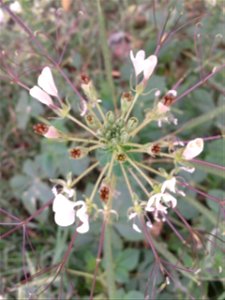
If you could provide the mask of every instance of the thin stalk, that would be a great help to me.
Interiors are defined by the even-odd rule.
[[[135,194],[132,189],[131,185],[126,172],[124,167],[121,163],[120,165],[121,169],[126,183],[128,190],[130,194],[131,199],[134,203],[133,198],[134,194]]]
[[[124,119],[125,121],[125,123],[128,119],[130,115],[130,113],[131,113],[134,106],[135,105],[138,98],[140,94],[136,92],[136,93],[131,105],[130,106]]]
[[[145,193],[148,198],[149,196],[149,194],[147,190],[144,186],[141,181],[137,176],[132,170],[133,169],[129,169],[129,172],[135,180],[139,185],[143,191]]]
[[[81,122],[71,115],[69,114],[68,113],[67,117],[81,127],[92,134],[92,135],[97,136],[97,134]]]
[[[90,199],[90,200],[94,200],[93,199],[97,191],[98,187],[99,186],[102,179],[105,174],[106,171],[108,167],[108,164],[106,164],[104,168],[102,170],[96,182],[91,194]]]
[[[90,152],[97,149],[101,147],[100,143],[99,145],[94,145],[88,148],[88,152]]]
[[[104,248],[105,267],[106,271],[106,277],[108,289],[108,295],[110,300],[115,299],[116,299],[116,288],[115,281],[114,268],[112,250],[112,238],[111,236],[112,226],[109,221],[106,225],[105,233]]]
[[[127,158],[128,162],[135,168],[144,179],[148,182],[151,187],[153,187],[153,183],[143,171],[139,168],[137,164],[128,157]]]
[[[80,175],[76,178],[74,180],[71,184],[71,188],[72,187],[84,177],[89,173],[95,168],[99,165],[99,162],[97,162],[95,163],[88,168]]]
[[[98,109],[99,113],[101,116],[104,122],[106,122],[106,118],[104,113],[101,107],[97,101],[96,105],[97,109]]]
[[[92,279],[93,281],[94,275],[89,273],[77,270],[70,269],[66,269],[66,272],[70,274],[82,277],[89,279]],[[100,276],[96,276],[96,280],[101,283],[105,288],[106,286],[106,284],[104,280]]]
[[[73,137],[69,135],[68,136],[66,135],[65,134],[64,139],[68,141],[81,142],[91,144],[99,144],[101,143],[97,140],[88,139]]]
[[[139,126],[130,133],[130,136],[134,136],[146,126],[153,120],[151,119],[145,119]]]
[[[101,44],[104,61],[105,66],[106,70],[107,79],[110,90],[112,97],[115,110],[117,113],[117,102],[115,88],[112,75],[111,56],[109,50],[107,41],[107,37],[105,27],[105,21],[104,16],[101,5],[101,1],[100,0],[96,0],[97,6],[97,11],[99,24],[100,34],[100,42]]]
[[[148,171],[160,176],[161,177],[166,177],[164,176],[158,171],[150,167],[138,162],[136,162],[138,166],[142,167],[144,169],[148,170]]]

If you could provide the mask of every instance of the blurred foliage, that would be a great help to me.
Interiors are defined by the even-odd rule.
[[[33,86],[40,71],[48,62],[41,52],[12,19],[7,16],[1,25],[0,40],[1,59],[0,63],[1,97],[0,106],[1,140],[0,144],[1,154],[1,208],[22,220],[28,217],[52,197],[50,178],[64,177],[69,171],[78,176],[90,164],[92,156],[85,158],[77,162],[70,159],[68,153],[68,145],[41,139],[33,133],[32,127],[41,117],[49,116],[49,111],[29,96],[27,92],[17,85],[8,77],[7,72],[13,72],[14,76],[29,87]],[[112,108],[111,96],[106,82],[106,77],[99,39],[99,33],[95,1],[81,0],[71,1],[21,0],[22,12],[18,13],[41,41],[48,52],[55,60],[59,59],[62,52],[61,65],[72,81],[79,86],[81,73],[87,73],[93,80],[107,109]],[[179,258],[186,267],[199,268],[198,284],[182,274],[174,274],[174,281],[166,287],[158,269],[154,269],[154,278],[157,288],[157,299],[187,299],[191,296],[196,299],[224,299],[225,276],[224,253],[224,222],[217,204],[187,189],[188,197],[179,201],[178,207],[191,226],[202,232],[198,247],[192,249],[181,243],[172,230],[165,223],[154,238],[160,255],[174,263],[169,255]],[[180,13],[183,12],[183,28],[172,37],[159,54],[159,65],[155,74],[149,82],[148,91],[157,88],[164,92],[168,89],[185,74],[185,79],[177,90],[179,94],[199,80],[201,63],[209,72],[215,66],[221,65],[224,58],[224,38],[220,38],[224,31],[224,6],[219,0],[214,7],[207,1],[162,1],[156,1],[157,29],[162,28],[169,7],[176,7],[176,12],[172,14],[167,27],[167,31],[172,30],[172,25]],[[28,299],[29,293],[39,291],[51,280],[56,272],[56,268],[48,269],[52,265],[59,263],[68,246],[73,229],[61,229],[54,224],[51,210],[47,210],[30,223],[29,230],[30,238],[26,237],[26,255],[22,256],[23,233],[22,229],[0,241],[1,257],[1,287],[0,294],[5,299]],[[112,56],[113,74],[119,96],[122,91],[129,89],[131,68],[128,50],[144,48],[149,54],[153,52],[157,44],[157,40],[153,12],[153,1],[129,0],[117,1],[102,1],[107,23],[108,42]],[[132,230],[131,225],[127,223],[128,192],[123,181],[119,179],[118,191],[119,197],[115,199],[114,208],[124,214],[115,224],[113,231],[113,249],[118,299],[144,299],[145,287],[152,289],[149,281],[151,269],[155,267],[152,253],[141,235]],[[225,97],[224,80],[224,72],[217,74],[200,88],[178,102],[174,109],[179,121],[180,138],[186,140],[201,136],[206,137],[225,133],[224,114]],[[78,236],[65,269],[53,284],[45,292],[45,298],[78,299],[87,299],[93,279],[78,271],[94,274],[101,222],[97,220],[91,224],[91,230],[87,235]],[[224,199],[224,172],[199,165],[195,175],[184,175],[189,183],[217,198]],[[209,162],[225,166],[224,147],[224,139],[207,142],[202,158]],[[173,125],[160,128],[153,124],[138,135],[138,140],[144,143],[160,137],[174,130]],[[79,113],[79,103],[77,97],[56,71],[54,75],[61,94],[71,102],[74,113]],[[95,291],[95,299],[104,299],[106,291],[103,260],[100,264],[99,274]],[[88,194],[97,176],[97,171],[78,185],[78,195]],[[135,109],[136,115],[141,118],[148,103],[154,99],[154,93],[143,96]],[[70,130],[69,125],[64,121],[48,118],[59,129]],[[177,227],[184,238],[191,239],[187,228],[177,220]],[[44,272],[25,285],[19,283],[27,277],[34,275],[43,268]],[[197,42],[200,46],[200,54],[196,56],[195,33],[201,33]],[[1,213],[1,223],[11,223],[13,219]],[[1,234],[14,227],[2,226]],[[44,299],[36,294],[35,299]],[[140,198],[142,193],[138,191]]]

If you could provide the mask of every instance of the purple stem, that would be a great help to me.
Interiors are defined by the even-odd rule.
[[[75,93],[80,99],[81,101],[85,101],[84,99],[76,87],[68,77],[61,67],[60,67],[58,63],[54,61],[54,60],[48,53],[45,48],[42,44],[35,36],[28,26],[24,23],[22,19],[12,12],[8,6],[1,0],[0,1],[0,3],[3,8],[19,26],[24,30],[34,43],[42,52],[43,54],[49,62],[53,64],[53,65],[61,74],[65,80],[71,87]]]
[[[101,257],[103,247],[105,232],[106,225],[106,221],[105,219],[102,225],[100,238],[99,243],[97,255],[96,261],[96,265],[94,273],[94,276],[91,289],[90,298],[88,299],[93,300],[94,291],[96,283],[96,279]]]
[[[222,64],[221,66],[217,68],[213,71],[211,72],[202,79],[196,83],[191,87],[189,88],[176,98],[176,100],[172,103],[174,104],[181,99],[189,94],[194,90],[205,83],[208,80],[217,73],[221,71],[225,66],[225,64]]]
[[[17,225],[12,229],[8,231],[0,236],[0,239],[2,239],[6,237],[14,232],[23,226],[27,224],[33,219],[35,218],[42,213],[43,210],[52,204],[53,200],[54,199],[52,199],[47,202],[47,203],[37,210],[36,211],[35,213],[23,221],[21,221],[21,223]]]
[[[215,202],[219,204],[222,204],[222,199],[220,199],[218,198],[208,194],[190,185],[186,183],[177,181],[178,185],[184,186],[197,193]]]
[[[217,164],[211,163],[209,162],[196,159],[192,159],[191,162],[192,162],[202,165],[212,168],[217,169],[224,171],[225,171],[225,167],[223,166],[221,166]]]

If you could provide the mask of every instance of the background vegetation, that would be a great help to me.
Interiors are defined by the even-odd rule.
[[[41,138],[34,133],[32,127],[42,118],[52,116],[47,109],[29,96],[28,92],[9,78],[8,73],[13,73],[16,78],[32,87],[43,67],[49,64],[41,52],[14,21],[5,13],[0,32],[0,80],[1,165],[0,204],[2,209],[22,220],[26,219],[44,204],[52,198],[50,178],[66,177],[68,172],[78,175],[87,167],[92,160],[91,156],[78,161],[70,160],[68,153],[68,145],[54,142]],[[219,0],[214,7],[209,1],[154,1],[112,0],[102,2],[106,22],[107,40],[111,56],[112,72],[116,88],[117,97],[125,90],[129,88],[131,65],[129,58],[130,49],[145,49],[148,54],[153,53],[157,44],[157,30],[163,27],[169,8],[176,8],[176,12],[171,14],[167,27],[167,32],[171,30],[177,18],[182,11],[181,23],[184,27],[173,36],[159,54],[159,64],[155,74],[150,81],[147,90],[156,87],[165,92],[185,74],[185,79],[179,87],[179,94],[200,79],[202,64],[208,72],[224,63],[224,15],[225,11],[224,2]],[[101,220],[92,221],[90,232],[77,238],[66,267],[48,289],[38,297],[36,292],[42,289],[47,280],[52,279],[57,269],[49,269],[60,262],[68,246],[73,228],[62,229],[54,224],[51,208],[46,208],[42,214],[28,224],[30,238],[24,236],[27,232],[21,228],[0,241],[1,257],[1,286],[0,294],[3,299],[29,299],[29,293],[35,293],[35,299],[81,299],[88,297],[95,267],[97,250],[99,242]],[[63,51],[61,66],[72,81],[79,87],[81,73],[88,74],[94,82],[107,109],[112,108],[112,96],[107,82],[101,42],[99,35],[99,19],[95,1],[53,1],[49,0],[31,1],[21,0],[22,12],[17,13],[42,42],[51,56],[57,61]],[[198,283],[182,273],[174,274],[176,284],[164,285],[164,279],[156,267],[154,276],[158,294],[157,299],[189,299],[190,295],[197,299],[225,299],[224,244],[217,240],[214,245],[207,240],[205,232],[224,235],[225,229],[218,205],[193,191],[186,191],[188,195],[183,201],[179,201],[178,207],[191,226],[202,232],[202,239],[194,249],[183,245],[168,226],[161,224],[153,230],[156,246],[162,256],[174,264],[178,257],[186,267],[201,269]],[[126,210],[130,205],[126,188],[121,183],[118,187],[119,199],[114,206],[124,215],[115,224],[113,232],[113,253],[115,260],[115,271],[118,290],[118,299],[143,299],[148,280],[153,262],[153,256],[142,235],[135,233],[127,221]],[[220,72],[199,88],[179,102],[173,109],[179,120],[180,138],[185,140],[224,134],[225,126],[224,119],[225,103],[224,72]],[[194,175],[184,175],[190,184],[220,199],[225,199],[224,190],[224,182],[225,174],[223,170],[199,166]],[[223,138],[207,142],[201,158],[225,167],[224,148]],[[79,102],[70,87],[60,75],[55,71],[56,82],[61,94],[69,100],[75,113],[79,114]],[[143,130],[138,138],[144,143],[160,137],[174,129],[167,126],[162,128],[151,126],[150,130]],[[104,259],[101,263],[95,291],[96,299],[105,299],[107,291],[104,280]],[[78,197],[89,192],[98,174],[93,174],[79,184]],[[146,105],[153,100],[151,95],[143,96],[136,108],[136,113],[141,118]],[[13,219],[1,212],[1,234],[14,227],[7,225]],[[63,120],[51,120],[60,128],[77,132],[78,128],[72,128]],[[35,274],[42,269],[42,274],[26,284],[22,284],[23,280]],[[181,233],[188,239],[188,230],[178,222],[177,225]],[[154,2],[157,21],[156,29],[153,13]]]

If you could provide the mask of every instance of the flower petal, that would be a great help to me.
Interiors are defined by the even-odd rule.
[[[175,193],[176,193],[176,188],[175,190],[176,184],[176,179],[177,178],[173,177],[172,178],[165,181],[163,183],[161,188],[161,192],[164,193],[166,189],[167,189],[172,192]]]
[[[46,92],[50,95],[57,97],[58,97],[58,91],[55,84],[51,70],[49,67],[45,67],[42,71],[38,78],[38,85]]]
[[[37,86],[35,86],[30,89],[29,93],[32,97],[36,99],[42,103],[48,106],[53,105],[53,102],[51,98],[47,93]]]
[[[149,56],[144,62],[144,67],[143,71],[144,75],[144,80],[147,81],[150,77],[154,71],[158,61],[157,56],[153,55]]]
[[[59,138],[59,133],[57,129],[53,126],[51,126],[47,129],[49,130],[44,134],[44,137],[51,139],[55,139]]]
[[[135,231],[139,233],[141,233],[142,232],[140,228],[139,228],[137,224],[133,223],[132,226]]]
[[[143,71],[144,67],[145,55],[145,51],[143,50],[139,50],[136,54],[136,56],[134,56],[132,49],[130,52],[130,58],[133,64],[134,70],[135,68],[135,73],[136,77]]]
[[[66,211],[60,212],[62,211],[57,211],[55,214],[54,219],[56,224],[60,226],[65,227],[72,225],[75,221],[75,212],[73,211],[68,211],[64,212]]]
[[[172,207],[172,208],[176,207],[177,203],[177,201],[175,197],[168,193],[165,193],[163,196],[163,200],[167,203],[171,203]]]
[[[204,140],[200,138],[197,138],[197,139],[190,141],[185,148],[182,155],[184,159],[189,160],[190,160],[197,156],[203,151],[204,145]]]
[[[57,194],[53,202],[53,207],[52,207],[54,212],[61,212],[63,214],[65,211],[65,215],[68,211],[73,211],[75,215],[74,206],[75,208],[75,202],[73,202],[67,199],[64,195],[60,194]]]

